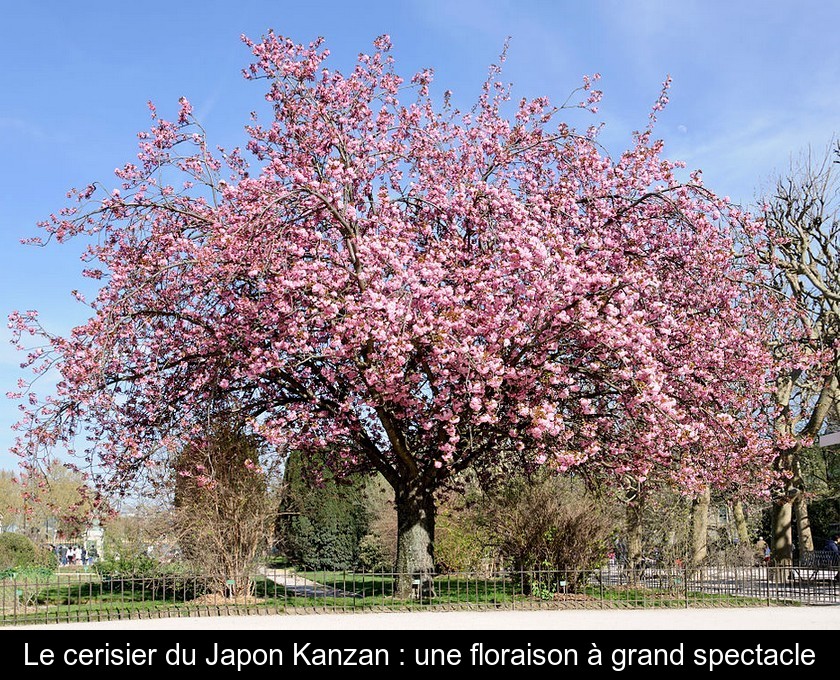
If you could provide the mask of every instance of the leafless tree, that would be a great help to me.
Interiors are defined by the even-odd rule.
[[[820,155],[808,152],[792,163],[788,172],[776,180],[772,193],[765,200],[764,214],[771,236],[770,240],[754,245],[753,253],[774,272],[771,284],[781,297],[794,303],[799,313],[793,325],[779,326],[775,357],[781,370],[777,376],[775,387],[776,412],[774,426],[779,445],[776,467],[783,481],[774,501],[772,554],[774,565],[784,567],[792,562],[792,525],[795,517],[801,550],[813,550],[813,542],[808,517],[807,500],[801,470],[801,452],[821,431],[829,412],[840,396],[840,263],[840,184],[836,142]]]
[[[178,472],[175,495],[177,534],[183,558],[208,579],[208,587],[213,593],[230,597],[241,597],[252,593],[252,571],[258,559],[266,554],[273,533],[272,528],[279,505],[276,492],[272,487],[273,471],[261,468],[258,446],[255,439],[244,434],[242,430],[228,424],[217,424],[202,445],[186,448],[178,457],[175,467]]]

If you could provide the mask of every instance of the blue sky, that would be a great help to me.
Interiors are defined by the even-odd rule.
[[[84,320],[84,310],[69,294],[80,285],[79,247],[72,244],[42,249],[19,245],[20,238],[37,234],[35,223],[66,205],[65,191],[94,180],[113,185],[113,169],[136,157],[136,133],[149,125],[146,101],[153,100],[162,116],[175,116],[180,95],[189,98],[214,143],[230,147],[242,142],[248,112],[260,105],[261,85],[245,83],[240,74],[250,55],[238,36],[261,37],[269,28],[303,43],[323,35],[332,54],[329,66],[344,69],[382,33],[391,34],[398,70],[407,76],[426,66],[435,69],[435,88],[452,90],[458,104],[469,105],[508,35],[512,39],[504,73],[516,97],[546,95],[560,103],[586,73],[601,72],[604,95],[598,116],[582,122],[605,122],[601,142],[617,153],[626,146],[633,130],[641,128],[667,74],[673,77],[670,105],[660,117],[656,135],[665,140],[665,155],[703,169],[705,182],[711,189],[747,204],[792,157],[808,147],[822,151],[836,133],[840,98],[840,4],[832,2],[685,1],[671,0],[516,1],[294,2],[259,0],[185,0],[175,3],[133,3],[0,0],[0,269],[3,317],[15,309],[38,309],[47,327],[61,333]],[[0,333],[0,395],[13,388],[22,373],[4,327]],[[14,468],[17,461],[8,454],[16,412],[14,405],[0,396],[0,468]]]

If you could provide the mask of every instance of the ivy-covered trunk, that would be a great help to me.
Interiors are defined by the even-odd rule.
[[[398,526],[396,566],[396,595],[401,598],[411,597],[416,584],[418,590],[417,595],[422,594],[423,589],[429,588],[434,574],[434,546],[435,508],[434,493],[418,477],[398,486],[395,490]]]

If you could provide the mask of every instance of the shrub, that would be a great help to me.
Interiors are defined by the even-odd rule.
[[[127,577],[154,577],[163,574],[163,567],[159,561],[143,553],[130,553],[126,554],[112,553],[95,563],[94,569],[101,576],[110,578]]]
[[[6,579],[10,578],[19,579],[43,580],[49,577],[57,565],[57,558],[51,550],[37,546],[26,536],[14,533],[0,534],[0,579]]]
[[[49,571],[51,572],[58,567],[58,558],[53,550],[45,547],[38,546],[36,549],[36,560],[34,564],[35,568]]]
[[[4,570],[27,566],[31,566],[37,564],[38,552],[37,548],[33,542],[27,537],[21,534],[13,533],[0,534],[0,569]]]
[[[484,532],[479,530],[469,513],[453,511],[445,508],[437,515],[435,531],[435,554],[436,568],[439,573],[472,572],[481,570],[488,562],[487,547],[488,542]]]
[[[610,533],[613,523],[606,511],[581,486],[565,478],[548,477],[534,480],[515,480],[507,484],[493,499],[486,516],[502,557],[517,571],[558,572],[576,572],[597,567],[605,561]]]
[[[53,570],[47,567],[41,566],[25,566],[27,567],[8,568],[0,572],[0,580],[42,581],[46,580],[52,575]]]
[[[166,599],[170,598],[186,601],[204,594],[212,583],[212,579],[196,579],[183,570],[183,565],[162,562],[142,552],[129,551],[124,553],[111,552],[94,564],[94,569],[101,577],[103,582],[110,582],[110,592],[128,591],[143,592],[145,597],[153,600],[159,598]]]
[[[375,534],[367,534],[359,541],[359,549],[358,560],[359,566],[363,571],[370,572],[385,572],[393,569],[393,558],[389,556],[387,549],[383,543],[381,537]]]
[[[437,573],[470,572],[484,572],[492,568],[494,561],[494,541],[488,522],[483,521],[483,512],[488,504],[488,497],[484,495],[476,477],[468,471],[458,477],[454,482],[453,488],[446,494],[439,494],[439,505],[435,527],[435,560]]]

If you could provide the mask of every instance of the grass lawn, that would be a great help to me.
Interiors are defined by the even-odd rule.
[[[296,575],[318,586],[289,578],[288,588],[260,576],[255,578],[253,595],[232,599],[208,592],[202,579],[175,575],[147,578],[104,580],[94,573],[60,573],[38,580],[0,581],[0,624],[13,624],[254,613],[283,613],[287,611],[346,611],[384,609],[554,608],[640,608],[702,606],[752,606],[769,604],[765,598],[686,591],[677,588],[625,587],[582,584],[572,589],[564,587],[557,591],[537,587],[528,595],[523,594],[519,580],[508,578],[467,578],[456,575],[442,575],[434,579],[432,592],[408,599],[394,597],[394,578],[388,574],[359,574],[331,571],[301,571]]]

